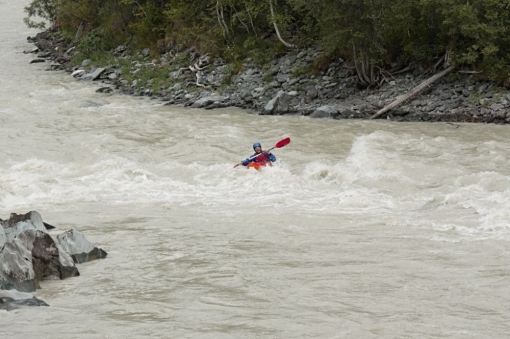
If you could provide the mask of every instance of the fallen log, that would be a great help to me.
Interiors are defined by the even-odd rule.
[[[401,96],[397,97],[397,99],[377,112],[377,113],[373,114],[369,119],[374,119],[389,111],[393,109],[410,98],[417,94],[427,87],[441,78],[447,74],[454,70],[455,66],[450,66],[450,67],[426,80],[406,94]]]

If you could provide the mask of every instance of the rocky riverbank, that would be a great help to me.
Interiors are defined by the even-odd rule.
[[[120,93],[139,96],[146,96],[163,101],[167,105],[179,105],[208,109],[227,107],[237,107],[259,114],[292,114],[309,116],[313,118],[356,119],[368,119],[378,111],[419,85],[432,74],[419,67],[405,68],[395,65],[395,69],[384,74],[384,81],[376,88],[359,90],[353,68],[344,60],[338,59],[318,67],[321,51],[312,48],[289,53],[274,60],[269,64],[260,68],[249,57],[234,71],[235,67],[218,58],[214,59],[207,55],[199,55],[194,47],[177,53],[166,51],[156,58],[149,48],[137,52],[129,51],[126,46],[119,46],[113,51],[114,57],[107,65],[95,65],[89,60],[84,60],[77,67],[70,62],[78,52],[74,46],[65,46],[65,41],[50,30],[28,38],[36,47],[25,52],[37,54],[37,58],[31,62],[49,62],[48,70],[66,70],[80,81],[92,81],[99,85],[98,93]],[[379,118],[402,121],[461,122],[495,123],[500,124],[510,123],[510,89],[485,81],[477,81],[474,74],[455,71],[436,82],[390,111],[379,116]],[[312,69],[317,70],[315,75],[309,74]]]

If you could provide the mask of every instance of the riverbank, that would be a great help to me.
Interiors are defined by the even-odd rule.
[[[31,62],[50,62],[50,70],[64,70],[80,81],[92,81],[99,85],[98,93],[119,93],[138,96],[146,96],[163,101],[167,105],[180,105],[208,109],[228,107],[238,107],[256,114],[292,114],[308,116],[313,118],[354,119],[368,119],[380,110],[423,83],[432,74],[419,67],[413,68],[395,65],[394,70],[383,74],[383,80],[377,88],[359,89],[353,69],[343,58],[319,64],[321,52],[313,48],[288,53],[261,67],[248,57],[242,64],[229,64],[221,59],[198,54],[194,47],[178,53],[166,52],[162,54],[156,53],[147,48],[140,51],[131,51],[125,46],[118,46],[109,57],[101,61],[82,60],[78,66],[72,63],[80,59],[76,47],[67,45],[55,30],[49,30],[28,38],[36,47],[25,52],[37,54],[37,58]],[[510,124],[510,89],[489,82],[477,80],[473,72],[454,71],[435,82],[419,93],[378,118],[400,121],[467,122]]]

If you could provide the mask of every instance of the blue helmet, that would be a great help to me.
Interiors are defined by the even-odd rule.
[[[261,147],[262,148],[260,143],[259,142],[255,142],[253,145],[253,149],[255,149],[257,147]]]

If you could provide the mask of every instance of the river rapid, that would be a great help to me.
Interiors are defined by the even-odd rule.
[[[95,244],[110,253],[106,259],[78,265],[81,276],[60,281],[44,281],[34,294],[51,306],[0,312],[1,338],[457,338],[507,338],[510,327],[510,131],[508,126],[463,124],[395,123],[384,121],[341,121],[291,116],[255,116],[237,109],[197,110],[164,106],[159,101],[135,97],[94,93],[99,85],[77,81],[63,72],[46,71],[48,64],[28,64],[36,55],[22,53],[32,47],[25,38],[38,33],[23,26],[23,8],[29,1],[0,0],[0,218],[6,219],[13,212],[39,211],[45,221],[64,230],[76,228]],[[252,153],[251,144],[259,140],[266,149],[288,136],[292,143],[274,152],[278,159],[274,167],[258,172],[232,166]]]

